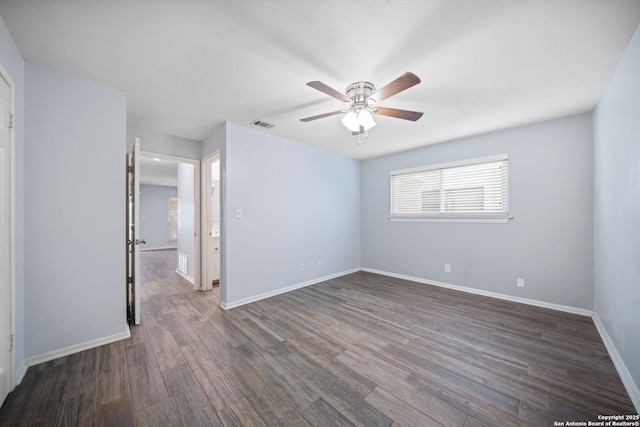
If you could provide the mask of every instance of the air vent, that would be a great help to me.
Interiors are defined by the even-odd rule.
[[[274,127],[274,125],[263,121],[257,120],[255,120],[250,123],[253,125],[264,128],[269,129],[273,127]]]

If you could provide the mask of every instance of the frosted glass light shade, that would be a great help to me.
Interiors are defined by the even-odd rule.
[[[344,126],[351,131],[355,132],[359,131],[359,127],[360,125],[358,121],[357,115],[353,111],[349,111],[341,120]]]
[[[376,124],[371,114],[368,110],[361,110],[358,115],[359,123],[364,129],[366,131],[376,125]]]
[[[364,109],[356,113],[352,111],[348,112],[341,120],[344,126],[348,129],[353,132],[359,132],[361,125],[365,131],[371,128],[376,124],[371,114],[368,110]]]

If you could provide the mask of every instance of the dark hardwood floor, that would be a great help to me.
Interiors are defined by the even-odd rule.
[[[139,426],[277,426],[504,426],[527,425],[550,426],[555,421],[597,420],[597,416],[636,413],[600,338],[590,318],[492,299],[382,276],[360,272],[227,311],[219,309],[219,288],[207,293],[194,292],[189,284],[173,272],[176,263],[166,264],[175,251],[156,251],[143,253],[142,325],[131,328],[132,338],[32,367],[0,410],[0,426],[62,425]]]

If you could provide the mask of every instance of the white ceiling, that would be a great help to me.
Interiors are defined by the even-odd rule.
[[[256,118],[276,125],[269,132],[356,158],[367,158],[475,134],[593,110],[640,18],[640,0],[270,0],[207,1],[203,0],[159,1],[0,0],[0,12],[25,59],[125,90],[128,95],[128,123],[132,126],[197,140],[203,140],[226,119],[247,126]],[[418,122],[376,116],[377,123],[361,146],[341,124],[339,115],[303,124],[298,119],[343,108],[342,103],[305,85],[308,81],[319,80],[340,91],[353,81],[368,80],[380,87],[409,70],[418,75],[422,83],[379,104],[388,107],[425,112]]]
[[[156,185],[177,187],[177,162],[143,157],[139,157],[139,176],[140,184]]]

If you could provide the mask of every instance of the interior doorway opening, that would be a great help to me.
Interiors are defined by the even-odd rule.
[[[223,248],[222,222],[223,218],[222,214],[221,167],[220,152],[216,151],[202,161],[203,174],[202,181],[202,196],[203,204],[202,221],[203,225],[202,234],[203,238],[202,247],[202,290],[208,290],[219,286],[222,294],[223,281],[222,260],[224,255]]]
[[[146,242],[140,251],[155,250],[176,250],[175,265],[175,271],[189,281],[196,290],[200,290],[199,259],[199,217],[198,213],[199,203],[199,166],[198,161],[155,153],[140,151],[140,173],[139,177],[140,187],[140,215],[139,222],[141,239]]]
[[[142,322],[141,312],[145,311],[141,304],[154,291],[152,283],[142,283],[152,270],[170,272],[167,277],[174,276],[176,280],[166,280],[164,284],[181,282],[183,291],[185,285],[199,291],[201,286],[200,260],[200,161],[186,158],[138,150],[134,147],[133,174],[134,190],[132,214],[129,228],[133,230],[133,234],[128,243],[133,255],[129,257],[134,268],[129,268],[131,275],[128,287],[134,290],[128,294],[134,296],[128,302],[127,308],[133,311],[134,316],[129,315],[136,325]],[[156,251],[165,251],[162,257],[143,257],[142,254]],[[145,259],[161,260],[162,265],[145,265]],[[163,291],[171,293],[171,288]]]

